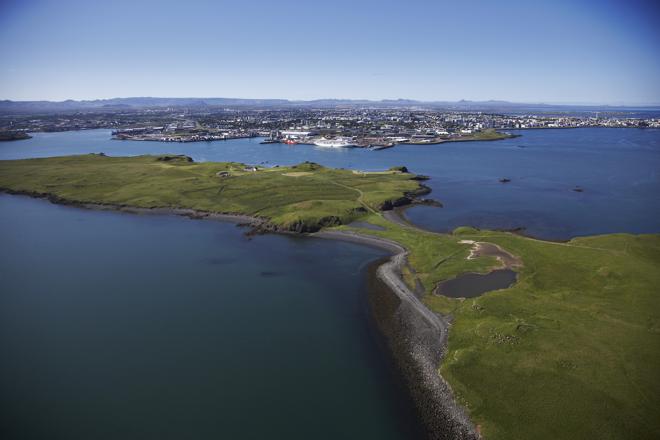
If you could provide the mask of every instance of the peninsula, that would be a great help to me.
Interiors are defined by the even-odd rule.
[[[212,218],[230,215],[259,232],[307,233],[322,237],[357,241],[387,249],[395,255],[378,269],[378,278],[394,293],[393,300],[375,297],[375,316],[401,366],[431,438],[589,438],[596,431],[604,438],[654,438],[660,434],[660,424],[655,416],[660,405],[660,355],[659,285],[660,235],[617,234],[579,238],[563,243],[542,241],[513,234],[463,227],[447,234],[424,231],[397,218],[396,207],[415,202],[417,196],[428,192],[419,177],[400,167],[375,173],[333,169],[307,162],[295,166],[264,168],[237,163],[196,163],[184,155],[117,157],[94,154],[53,158],[0,161],[0,191],[46,198],[54,202],[93,208],[178,214]],[[437,285],[466,273],[484,274],[504,268],[518,272],[515,285],[471,298],[454,298],[442,295]]]
[[[0,131],[0,141],[5,141],[22,140],[31,138],[31,136],[27,133],[23,131]]]

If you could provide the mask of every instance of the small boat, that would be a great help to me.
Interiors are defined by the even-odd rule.
[[[282,142],[288,145],[294,145],[298,143],[294,140],[290,139],[286,139]]]

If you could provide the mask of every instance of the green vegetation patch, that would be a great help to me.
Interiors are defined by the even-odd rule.
[[[451,385],[459,402],[465,406],[486,439],[660,439],[660,318],[660,235],[641,235],[617,234],[573,239],[567,243],[553,243],[501,232],[481,231],[467,227],[458,228],[452,235],[430,233],[390,223],[376,215],[368,221],[386,227],[385,232],[360,229],[360,233],[392,239],[406,246],[410,253],[410,263],[426,290],[425,302],[432,310],[453,316],[447,353],[440,368],[441,374]],[[494,243],[523,260],[517,283],[509,288],[469,299],[453,299],[432,294],[438,282],[465,272],[485,272],[496,263],[491,257],[466,260],[471,246],[461,240]],[[404,277],[408,285],[414,285],[413,275],[406,272]]]
[[[377,211],[384,203],[403,197],[406,193],[418,190],[420,185],[412,179],[414,175],[397,173],[375,174],[357,174],[350,171],[330,169],[314,163],[305,163],[291,167],[257,168],[238,163],[195,163],[185,156],[170,155],[127,157],[110,157],[94,154],[88,155],[9,161],[0,161],[0,187],[12,191],[51,195],[73,203],[109,204],[145,208],[186,208],[209,212],[242,214],[261,217],[282,228],[309,231],[317,230],[323,226],[347,223],[369,211]]]
[[[449,337],[449,350],[440,370],[489,439],[530,438],[540,439],[629,438],[658,438],[660,434],[660,378],[660,235],[634,235],[620,234],[575,239],[567,243],[550,243],[502,233],[482,232],[465,238],[496,243],[524,260],[518,282],[508,289],[465,301],[453,301],[455,322]]]

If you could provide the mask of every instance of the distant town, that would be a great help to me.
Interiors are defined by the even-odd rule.
[[[113,138],[119,140],[182,142],[197,142],[256,137],[264,137],[263,143],[312,144],[324,147],[358,147],[379,149],[401,144],[435,144],[455,141],[496,140],[514,136],[506,130],[550,128],[554,129],[588,127],[639,128],[660,128],[660,117],[632,117],[625,113],[612,114],[595,112],[586,114],[513,114],[414,108],[368,108],[355,106],[346,108],[216,108],[203,106],[199,107],[177,107],[135,108],[105,111],[101,110],[61,113],[0,115],[0,140],[14,140],[28,138],[30,133],[106,128],[111,129]]]

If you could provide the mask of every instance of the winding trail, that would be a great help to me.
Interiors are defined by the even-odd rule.
[[[365,208],[372,213],[378,215],[382,215],[366,203],[363,199],[364,194],[363,191],[357,188],[342,184],[333,180],[323,178],[319,180],[322,180],[340,187],[354,191],[358,193],[358,197],[356,200]]]

